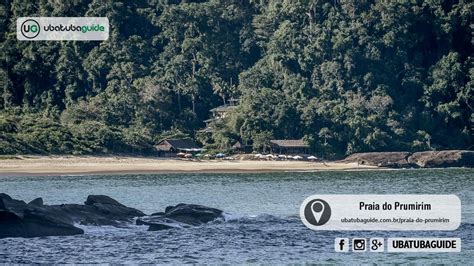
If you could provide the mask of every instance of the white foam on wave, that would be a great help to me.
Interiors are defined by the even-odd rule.
[[[281,219],[278,217],[273,215],[267,214],[249,215],[233,214],[227,213],[223,213],[224,219],[225,222],[240,221],[265,221]]]
[[[225,223],[226,222],[234,220],[237,220],[242,218],[246,216],[244,215],[234,214],[223,212],[222,214],[224,218]]]
[[[141,226],[133,224],[127,224],[122,227],[118,227],[109,225],[84,225],[76,223],[73,225],[83,230],[85,234],[97,235],[114,233],[115,234],[127,234],[144,231],[147,231],[148,227],[146,226]]]

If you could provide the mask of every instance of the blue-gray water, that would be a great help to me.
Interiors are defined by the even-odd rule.
[[[23,177],[0,177],[0,191],[26,201],[42,196],[47,204],[70,203],[81,203],[90,194],[106,194],[129,206],[137,208],[147,213],[164,210],[166,206],[182,202],[199,204],[219,208],[231,214],[233,218],[225,222],[216,222],[196,228],[178,229],[156,232],[148,232],[146,227],[134,226],[124,229],[105,227],[85,227],[85,235],[62,237],[47,237],[28,239],[0,239],[0,263],[49,263],[53,262],[68,263],[122,263],[126,262],[147,263],[353,263],[383,262],[396,263],[451,263],[466,264],[471,263],[474,257],[474,169],[421,170],[294,173],[240,174],[172,174],[122,175]],[[462,202],[462,225],[457,231],[367,232],[318,232],[307,229],[297,215],[301,203],[308,195],[321,194],[457,194]],[[334,253],[334,237],[406,237],[460,237],[462,241],[462,252],[458,253]]]

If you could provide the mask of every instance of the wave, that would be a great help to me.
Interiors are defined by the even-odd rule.
[[[296,221],[299,218],[296,216],[290,216],[282,217],[269,214],[247,215],[237,214],[223,213],[223,219],[217,219],[211,223],[221,223],[223,222],[232,224],[235,223],[245,224],[266,223],[284,223]]]

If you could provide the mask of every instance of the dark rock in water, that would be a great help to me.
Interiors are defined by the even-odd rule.
[[[125,206],[117,201],[116,200],[104,195],[89,195],[87,198],[86,202],[83,204],[88,205],[93,205],[98,203],[101,204],[113,205],[120,206]]]
[[[11,200],[12,199],[11,196],[8,195],[4,193],[0,193],[0,199],[6,199]]]
[[[23,201],[19,200],[16,200],[7,195],[2,193],[2,195],[0,195],[0,204],[1,208],[0,209],[7,210],[14,213],[20,217],[24,216],[23,215],[23,210],[28,207],[27,203]]]
[[[28,205],[38,206],[39,207],[43,206],[44,203],[42,198],[37,198],[28,203]]]
[[[32,209],[26,209],[24,213],[23,222],[25,230],[26,236],[23,237],[55,236],[59,236],[72,235],[82,234],[85,232],[83,230],[74,226],[67,217],[63,217],[52,211],[47,209],[41,208],[34,208]]]
[[[14,199],[5,193],[0,193],[0,238],[11,237],[24,237],[57,236],[83,234],[83,230],[73,225],[75,224],[92,225],[104,225],[121,226],[132,222],[135,217],[142,217],[136,220],[136,225],[149,225],[149,231],[163,230],[174,228],[182,228],[201,225],[209,222],[218,218],[223,218],[222,211],[214,208],[191,204],[181,204],[166,207],[165,212],[154,213],[153,215],[144,217],[144,213],[136,209],[128,207],[107,196],[99,195],[89,195],[84,205],[78,204],[44,205],[42,198],[38,198],[27,204],[23,201]]]
[[[218,209],[206,207],[205,206],[190,204],[179,204],[166,210],[164,217],[170,218],[179,222],[192,225],[198,225],[209,222],[218,218],[223,217],[222,215],[223,211]]]
[[[446,167],[474,167],[474,151],[462,150],[447,150],[443,151],[433,151],[417,152],[413,154],[408,158],[408,162],[416,165],[423,168]]]
[[[0,209],[0,238],[13,237],[26,237],[26,234],[23,221],[20,217],[13,212],[7,211],[3,209]]]
[[[189,204],[178,204],[177,206],[167,206],[164,213],[157,213],[153,215],[137,219],[137,225],[149,225],[149,231],[154,231],[175,228],[179,228],[202,225],[218,218],[223,218],[223,213],[220,209],[211,208],[199,205]]]
[[[83,234],[83,230],[74,226],[75,222],[86,225],[108,225],[119,226],[125,223],[130,223],[136,217],[145,216],[141,211],[127,207],[111,198],[106,196],[88,196],[87,205],[72,204],[52,205],[44,205],[40,199],[36,199],[28,204],[22,201],[13,199],[5,194],[0,194],[0,238],[9,237],[27,237],[68,235]]]
[[[356,153],[349,156],[342,161],[345,162],[355,162],[361,165],[377,166],[382,167],[401,168],[412,167],[412,165],[408,162],[408,158],[411,154],[408,152],[370,152],[366,153]]]
[[[71,220],[63,217],[46,208],[31,206],[22,201],[16,200],[9,197],[2,197],[0,200],[2,202],[0,210],[0,238],[11,237],[27,237],[48,236],[69,235],[82,234],[83,230],[78,228],[73,225]]]
[[[136,209],[130,208],[107,196],[103,195],[89,195],[84,205],[72,205],[70,204],[61,206],[65,211],[71,214],[71,216],[75,217],[78,222],[85,225],[109,225],[118,226],[124,222],[131,222],[132,218],[145,216],[144,213]]]
[[[119,226],[123,224],[132,222],[133,218],[145,216],[145,214],[138,210],[121,205],[114,205],[98,203],[91,205],[65,204],[62,205],[53,206],[57,212],[64,212],[75,222],[84,225],[106,225]]]

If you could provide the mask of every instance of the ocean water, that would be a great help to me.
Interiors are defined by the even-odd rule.
[[[216,221],[199,227],[153,232],[148,232],[147,227],[132,225],[128,228],[86,226],[84,235],[60,237],[45,237],[28,239],[16,238],[0,239],[0,263],[169,263],[173,264],[190,263],[255,263],[259,264],[290,263],[444,263],[470,264],[474,258],[474,169],[419,169],[415,170],[338,171],[302,173],[186,174],[97,175],[45,176],[0,176],[0,191],[26,201],[42,196],[46,204],[73,203],[84,202],[88,194],[103,194],[111,196],[126,205],[150,213],[164,210],[166,206],[181,203],[194,203],[222,209],[227,213],[226,221]],[[372,231],[312,231],[304,226],[297,215],[302,201],[312,194],[457,194],[462,201],[462,225],[456,231],[406,231],[402,232]],[[463,250],[459,253],[334,253],[334,241],[335,237],[461,237]]]

